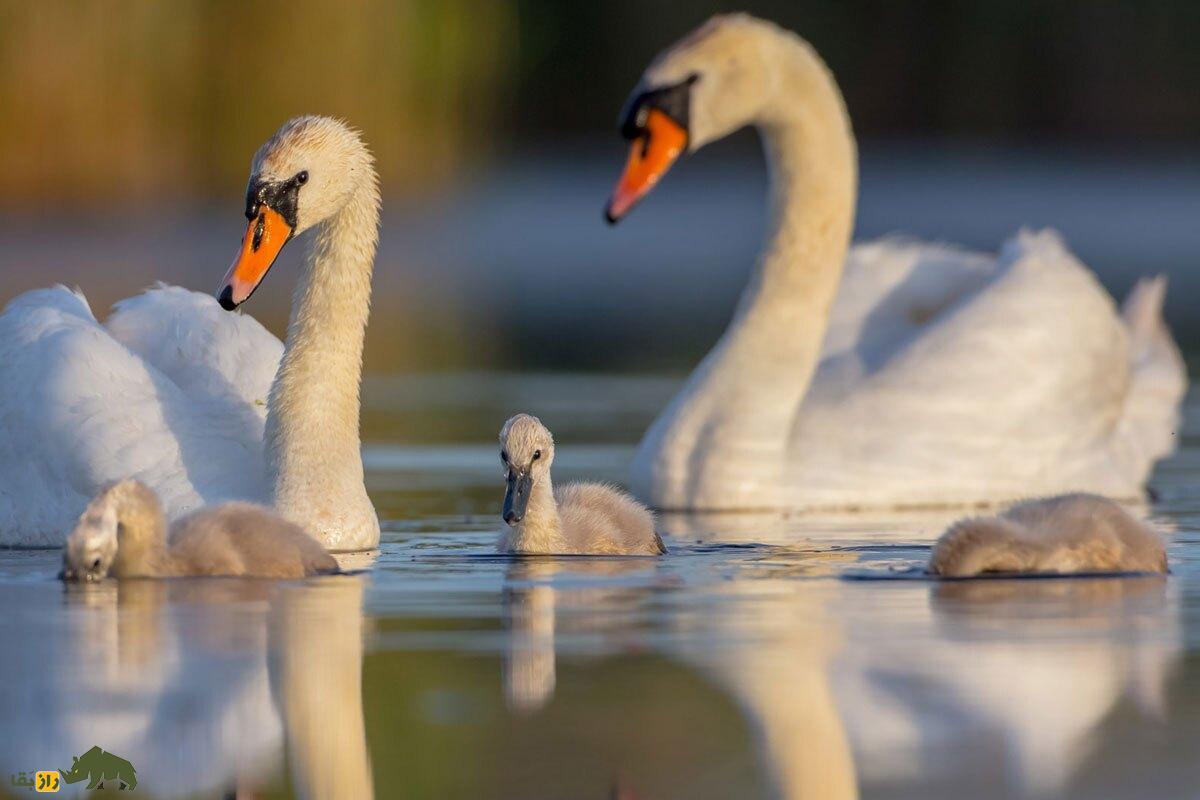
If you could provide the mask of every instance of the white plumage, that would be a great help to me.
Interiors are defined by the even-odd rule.
[[[262,446],[267,397],[282,351],[282,343],[251,317],[224,311],[211,296],[175,287],[160,286],[122,302],[103,325],[95,319],[83,295],[63,287],[33,291],[14,299],[0,318],[0,544],[58,547],[98,487],[128,476],[153,485],[172,519],[203,505],[239,498],[261,500],[266,496]]]
[[[1125,498],[1138,497],[1155,461],[1173,450],[1187,373],[1161,317],[1164,279],[1141,281],[1119,312],[1109,295],[1052,231],[1018,233],[997,256],[893,238],[848,248],[856,201],[857,157],[853,133],[837,84],[811,46],[790,32],[743,14],[714,19],[664,53],[648,68],[636,92],[686,85],[689,94],[688,149],[692,151],[745,125],[755,125],[763,136],[771,177],[769,241],[727,331],[647,432],[635,457],[630,483],[636,494],[659,508],[716,510],[835,509],[996,503],[1079,490]]]
[[[80,293],[61,287],[29,292],[13,300],[0,316],[0,546],[59,546],[89,499],[108,483],[134,477],[154,489],[172,520],[198,507],[238,498],[268,504],[330,549],[343,551],[375,548],[379,539],[378,519],[364,488],[359,435],[359,383],[381,203],[371,154],[357,133],[338,120],[302,116],[286,123],[254,156],[247,207],[250,223],[241,254],[226,279],[221,301],[230,307],[251,294],[285,242],[311,228],[316,228],[294,300],[286,347],[252,318],[223,310],[213,297],[164,285],[122,302],[102,325]]]
[[[939,246],[885,240],[852,248],[815,375],[789,432],[785,504],[837,508],[859,505],[910,506],[1009,501],[1032,494],[1083,490],[1126,499],[1138,498],[1155,461],[1173,451],[1186,379],[1181,358],[1160,316],[1166,280],[1159,278],[1139,282],[1120,311],[1095,278],[1050,231],[1018,233],[997,257]]]

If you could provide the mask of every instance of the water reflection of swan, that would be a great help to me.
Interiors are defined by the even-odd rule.
[[[0,662],[0,739],[7,743],[0,757],[0,773],[60,767],[96,744],[129,760],[137,769],[139,789],[165,798],[228,789],[264,789],[276,779],[286,738],[294,784],[301,797],[372,797],[363,726],[361,688],[361,578],[341,576],[303,584],[276,584],[247,580],[110,581],[68,589],[60,610],[48,592],[62,593],[56,585],[0,586],[8,606],[51,610],[46,614],[7,615],[0,623],[0,635],[13,644]]]
[[[362,579],[357,576],[344,576],[310,584],[284,586],[272,606],[272,683],[283,721],[294,785],[300,797],[322,799],[369,800],[374,794],[366,737],[362,693],[362,666],[363,652]]]
[[[1131,698],[1149,718],[1161,718],[1164,685],[1179,657],[1178,624],[1162,578],[1126,579],[1001,580],[898,587],[889,600],[908,611],[891,619],[888,637],[873,637],[864,617],[862,638],[850,643],[836,664],[838,696],[850,728],[863,782],[869,786],[930,785],[969,778],[976,785],[994,785],[1000,793],[1045,794],[1062,790],[1086,755],[1103,719],[1124,698]],[[922,614],[917,598],[927,594],[931,597]]]
[[[682,635],[670,637],[667,653],[703,669],[731,691],[758,732],[764,760],[780,797],[815,800],[850,798],[857,796],[855,773],[846,734],[829,683],[826,666],[839,638],[821,608],[822,602],[803,595],[803,584],[790,580],[796,573],[777,571],[774,580],[718,582],[715,606],[738,607],[735,614],[694,617],[686,613],[664,621]],[[607,625],[624,626],[624,616],[595,613],[647,595],[646,585],[616,586],[603,579],[628,577],[658,569],[659,565],[631,560],[528,559],[512,564],[506,577],[504,618],[510,631],[504,663],[505,690],[511,706],[524,712],[539,709],[554,695],[556,658],[555,631],[596,632]],[[723,515],[720,519],[730,531],[751,529],[766,535],[763,526],[781,522],[782,517]],[[682,536],[698,533],[701,527],[688,528],[685,518],[673,514],[672,534]],[[821,557],[837,563],[855,558],[852,554],[828,553]],[[559,588],[553,581],[570,577],[570,588]],[[600,579],[596,586],[586,585],[589,578]],[[737,606],[740,602],[753,606],[753,611]],[[570,613],[587,608],[587,615]]]
[[[674,636],[686,661],[702,665],[728,687],[761,731],[763,751],[782,797],[850,796],[860,784],[866,794],[928,795],[930,786],[995,786],[1012,794],[1048,792],[1063,786],[1088,752],[1088,744],[1109,712],[1128,697],[1152,718],[1160,714],[1164,684],[1180,654],[1179,623],[1165,580],[1135,579],[861,583],[829,580],[844,566],[876,558],[876,549],[896,551],[942,530],[954,511],[893,515],[663,515],[663,526],[681,543],[701,542],[687,555],[680,546],[675,558],[719,557],[721,546],[761,548],[761,555],[738,558],[739,579],[692,589],[714,593],[728,613],[693,623],[686,608],[663,623],[689,636]],[[924,560],[925,549],[912,547],[913,565]],[[853,548],[830,550],[831,543],[855,540]]]
[[[559,613],[606,607],[632,595],[643,595],[648,591],[644,586],[574,585],[568,590],[554,586],[555,578],[603,579],[652,572],[655,565],[633,560],[605,560],[526,558],[514,562],[506,572],[503,596],[503,618],[508,631],[502,676],[507,704],[515,711],[531,712],[542,708],[553,696],[556,683],[556,647],[555,636]],[[574,615],[566,624],[571,633],[602,628],[606,623],[603,615]]]
[[[830,665],[840,648],[840,625],[824,593],[809,591],[816,584],[803,578],[833,574],[837,567],[858,559],[855,553],[832,551],[822,542],[797,537],[795,521],[780,513],[707,515],[677,514],[665,515],[662,522],[674,540],[703,542],[710,546],[753,543],[763,547],[762,574],[754,579],[716,581],[709,590],[714,594],[714,604],[734,611],[704,619],[704,633],[700,632],[701,620],[692,620],[686,612],[672,624],[687,629],[692,635],[678,639],[675,652],[713,675],[738,700],[758,733],[766,767],[773,779],[778,796],[790,800],[816,800],[858,797],[858,783],[847,731],[831,685]]]

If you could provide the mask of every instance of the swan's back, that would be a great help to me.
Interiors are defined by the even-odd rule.
[[[965,577],[984,573],[1071,572],[1165,572],[1167,568],[1165,546],[1161,536],[1147,524],[1138,520],[1112,500],[1090,494],[1071,494],[1016,504],[999,516],[962,520],[951,527],[937,542],[930,560],[930,571],[949,577]]]
[[[228,503],[194,513],[182,519],[173,527],[170,542],[170,556],[177,573],[183,575],[223,575],[274,578],[294,578],[339,571],[335,559],[301,528],[264,507],[247,503]]]
[[[96,320],[82,295],[64,287],[32,291],[13,300],[0,315],[0,462],[0,544],[35,546],[60,545],[81,511],[104,484],[134,475],[153,485],[167,505],[199,506],[200,498],[180,464],[182,449],[164,413],[167,404],[186,401],[177,390],[111,337]]]
[[[1052,231],[1020,233],[989,264],[981,255],[935,246],[887,242],[855,248],[847,268],[844,293],[839,293],[822,363],[796,417],[786,481],[798,508],[1012,501],[1033,491],[1064,492],[1083,490],[1129,499],[1137,497],[1153,463],[1174,447],[1179,405],[1186,381],[1179,353],[1161,319],[1162,284],[1152,280],[1139,285],[1119,315],[1111,297]],[[875,267],[884,268],[886,292],[872,292],[868,279]]]
[[[171,518],[208,503],[266,496],[262,455],[262,430],[266,407],[254,402],[270,383],[281,344],[251,318],[222,311],[210,296],[163,286],[123,302],[106,327],[97,321],[82,294],[62,287],[31,291],[12,300],[0,317],[0,545],[59,546],[88,501],[107,483],[133,476],[153,487]]]
[[[283,343],[250,315],[225,311],[210,295],[160,283],[151,289],[118,302],[103,325],[115,339],[189,395],[221,409],[226,416],[224,427],[237,429],[246,442],[262,442],[269,392],[282,356]]]
[[[654,526],[654,517],[651,511],[627,494],[613,487],[598,483],[573,483],[556,488],[555,495],[564,537],[573,552],[606,555],[659,555],[665,553],[666,549]]]

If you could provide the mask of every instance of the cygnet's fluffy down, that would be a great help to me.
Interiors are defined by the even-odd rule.
[[[530,554],[660,555],[667,551],[656,531],[652,512],[627,494],[613,487],[596,483],[574,483],[555,490],[552,484],[550,470],[554,455],[554,443],[550,432],[536,417],[519,413],[507,421],[500,432],[501,459],[506,471],[506,491],[502,515],[509,527],[500,537],[497,548],[502,552]]]
[[[929,564],[929,572],[947,577],[969,577],[989,573],[1040,573],[1167,572],[1165,546],[1162,536],[1149,525],[1135,518],[1114,501],[1090,494],[1071,494],[1019,503],[997,516],[963,519],[951,526],[936,542]]]
[[[158,496],[143,483],[126,479],[107,488],[91,502],[66,542],[62,577],[67,580],[97,580],[104,577],[248,576],[270,578],[296,578],[339,571],[335,559],[302,529],[265,507],[246,503],[228,503],[197,511],[177,521],[169,530]]]

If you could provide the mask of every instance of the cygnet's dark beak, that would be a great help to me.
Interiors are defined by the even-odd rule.
[[[506,478],[506,491],[503,505],[502,516],[507,525],[514,526],[522,520],[525,514],[531,492],[532,482],[532,476],[528,471],[520,474],[510,469]]]

